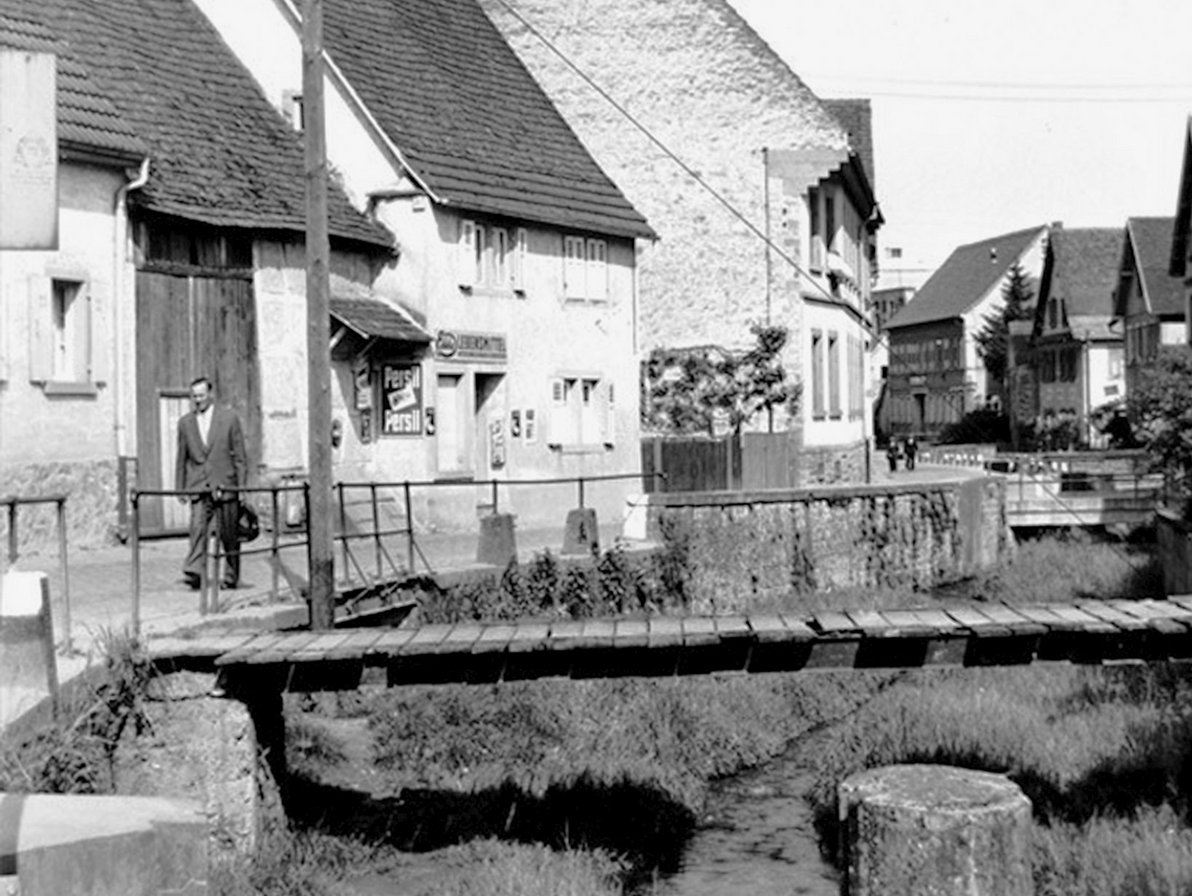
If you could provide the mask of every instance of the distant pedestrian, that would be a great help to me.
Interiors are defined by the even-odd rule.
[[[889,471],[892,473],[897,471],[897,464],[899,453],[898,444],[894,439],[890,439],[886,452],[889,466]]]
[[[915,462],[918,448],[914,436],[909,436],[904,443],[903,452],[906,459],[905,464],[908,471],[915,470]]]
[[[181,418],[178,425],[175,489],[193,493],[178,497],[181,502],[190,501],[189,550],[184,563],[183,578],[191,588],[199,588],[207,555],[206,543],[213,526],[218,533],[225,557],[223,588],[238,588],[240,564],[237,524],[240,502],[236,489],[246,484],[247,462],[243,435],[240,420],[233,410],[214,406],[214,387],[207,377],[198,377],[191,383],[191,397],[194,410]]]

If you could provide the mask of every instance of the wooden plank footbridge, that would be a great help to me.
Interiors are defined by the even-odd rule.
[[[489,683],[553,677],[576,678],[782,672],[806,670],[1015,665],[1043,661],[1082,663],[1139,662],[1192,659],[1192,595],[1165,599],[1088,601],[1028,606],[976,603],[928,609],[826,612],[802,619],[782,614],[437,624],[409,627],[322,632],[296,631],[154,639],[148,643],[152,660],[163,670],[218,671],[220,687],[230,695],[355,689],[363,684]]]

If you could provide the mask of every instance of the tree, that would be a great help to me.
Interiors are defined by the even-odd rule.
[[[784,407],[792,415],[797,412],[801,388],[797,381],[788,376],[779,356],[790,338],[786,327],[757,324],[751,327],[756,344],[741,354],[713,346],[684,349],[655,349],[645,361],[644,380],[646,399],[643,403],[643,423],[647,428],[670,433],[712,433],[717,418],[725,418],[733,431],[737,432],[758,413]]]
[[[1002,289],[1003,306],[985,315],[983,328],[974,335],[979,354],[990,377],[997,385],[1002,396],[1007,395],[1007,370],[1009,327],[1010,321],[1029,318],[1033,312],[1034,292],[1030,284],[1030,278],[1016,261],[1008,271],[1008,278]]]
[[[1186,346],[1165,347],[1149,364],[1139,369],[1138,377],[1129,390],[1129,409],[1135,425],[1135,433],[1158,468],[1187,482],[1192,471],[1192,349]]]

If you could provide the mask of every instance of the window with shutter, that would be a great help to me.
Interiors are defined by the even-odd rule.
[[[606,398],[603,437],[604,444],[609,445],[616,444],[615,390],[613,382],[608,382],[606,388]]]
[[[509,283],[510,244],[508,231],[501,228],[493,228],[492,233],[493,242],[492,251],[492,284],[499,288],[506,288]]]
[[[572,410],[570,406],[570,400],[575,381],[556,378],[551,381],[551,400],[548,438],[551,445],[561,445],[573,443],[575,439]]]
[[[824,351],[822,332],[817,330],[811,330],[811,371],[812,413],[813,417],[818,419],[824,417],[824,385],[823,381]]]
[[[569,299],[584,299],[587,295],[586,275],[587,271],[585,244],[584,238],[580,237],[566,236],[564,240],[564,295]]]
[[[476,222],[471,220],[461,220],[458,247],[458,259],[457,263],[459,282],[461,286],[470,288],[476,284],[476,237],[477,229]]]
[[[840,368],[838,344],[838,334],[831,330],[828,335],[827,368],[829,398],[828,403],[830,417],[837,418],[841,417],[840,389]]]
[[[587,265],[586,277],[587,283],[587,299],[604,301],[608,296],[607,244],[604,240],[594,239],[588,239],[586,243]]]
[[[512,249],[512,255],[510,267],[512,289],[522,291],[526,289],[526,270],[528,243],[528,234],[526,228],[517,228]]]

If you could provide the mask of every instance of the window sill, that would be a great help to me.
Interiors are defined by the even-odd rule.
[[[448,471],[437,473],[434,478],[434,482],[458,482],[462,483],[475,481],[474,473],[470,471]]]
[[[86,397],[94,397],[99,393],[96,384],[88,382],[58,381],[46,381],[43,385],[43,390],[46,395]]]

